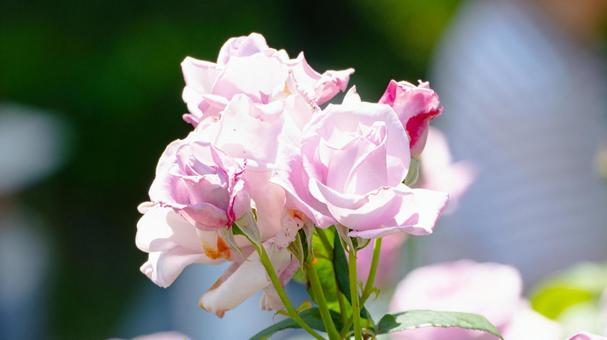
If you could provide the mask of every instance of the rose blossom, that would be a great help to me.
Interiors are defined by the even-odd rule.
[[[422,82],[417,86],[407,82],[391,80],[385,92],[378,102],[389,105],[394,109],[398,116],[409,137],[412,157],[418,157],[424,148],[426,141],[428,132],[429,122],[440,114],[443,109],[440,105],[439,97],[430,87],[428,82]]]
[[[261,264],[258,256],[244,237],[239,235],[234,238],[241,251],[234,251],[221,234],[235,222],[242,228],[258,228],[261,239],[277,272],[285,283],[293,275],[297,263],[286,247],[307,221],[299,214],[286,208],[287,199],[283,190],[275,184],[269,182],[270,171],[248,167],[245,160],[231,156],[205,141],[200,131],[194,130],[183,140],[178,140],[170,144],[162,155],[157,168],[156,177],[150,189],[151,202],[140,205],[140,211],[144,214],[138,223],[136,241],[138,248],[149,254],[148,260],[141,266],[141,271],[160,287],[170,286],[186,266],[195,263],[214,263],[229,261],[233,264],[212,287],[202,297],[200,303],[202,307],[220,316],[245,300],[259,290],[265,290],[261,305],[266,309],[274,309],[282,307]],[[251,209],[255,209],[256,219],[252,217]]]
[[[300,152],[287,154],[285,171],[278,171],[274,180],[288,191],[298,209],[314,220],[321,229],[337,222],[351,229],[350,235],[371,238],[398,231],[419,235],[430,233],[440,212],[447,200],[447,194],[423,189],[412,189],[401,183],[407,174],[410,160],[409,153],[409,140],[394,110],[389,105],[361,102],[354,89],[349,92],[341,105],[330,105],[320,113],[316,114],[304,129]]]
[[[302,52],[296,59],[290,59],[286,52],[268,47],[264,37],[257,33],[229,39],[221,49],[216,63],[195,59],[188,56],[182,63],[182,69],[186,84],[183,93],[183,99],[186,103],[190,113],[183,116],[185,120],[195,126],[208,117],[218,117],[235,95],[246,95],[260,112],[276,111],[284,98],[295,92],[300,92],[313,102],[319,105],[329,100],[339,92],[346,88],[352,69],[337,71],[330,71],[320,74],[309,66]]]
[[[532,311],[521,297],[522,281],[517,270],[509,266],[491,263],[479,263],[464,260],[456,262],[432,265],[415,269],[399,284],[393,297],[390,308],[393,313],[407,310],[422,309],[475,313],[485,317],[498,328],[506,340],[542,339],[549,340],[561,338],[561,329],[557,324]],[[496,339],[491,335],[477,331],[455,328],[432,328],[428,327],[394,333],[392,339],[417,339],[432,340],[447,339],[456,340],[479,339]]]
[[[201,140],[196,132],[191,132],[186,139],[173,141],[166,149],[162,155],[157,166],[155,178],[149,190],[150,199],[154,202],[173,208],[191,223],[201,229],[206,230],[228,227],[245,212],[250,209],[249,195],[244,189],[243,173],[245,168],[245,162],[228,157],[212,145]]]
[[[232,250],[221,234],[235,222],[239,224],[248,216],[260,233],[261,239],[281,280],[286,283],[297,268],[297,263],[287,249],[299,229],[310,223],[305,216],[293,208],[292,200],[281,187],[270,181],[280,155],[292,152],[293,146],[299,144],[302,129],[318,109],[317,104],[332,96],[344,86],[351,71],[318,75],[306,63],[302,56],[295,60],[289,60],[285,52],[269,49],[260,35],[230,39],[221,50],[217,64],[186,59],[184,68],[187,84],[184,96],[190,99],[192,94],[198,95],[196,107],[203,111],[192,110],[191,118],[196,128],[185,140],[175,142],[168,147],[158,165],[157,176],[150,190],[151,205],[144,206],[145,212],[138,225],[137,242],[139,248],[150,254],[148,260],[142,267],[142,271],[156,283],[164,287],[170,285],[187,265],[194,263],[208,263],[229,261],[233,264],[201,298],[200,303],[203,308],[219,315],[235,307],[258,290],[264,290],[261,306],[265,309],[276,309],[282,306],[268,279],[257,255],[241,235],[235,238],[243,256]],[[203,112],[207,118],[203,124],[198,124]]]

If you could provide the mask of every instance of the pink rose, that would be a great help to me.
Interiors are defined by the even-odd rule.
[[[522,281],[517,270],[509,266],[490,263],[479,263],[464,260],[455,262],[433,265],[413,270],[398,286],[391,302],[390,311],[395,312],[417,309],[426,309],[475,313],[483,316],[493,323],[507,340],[518,340],[540,338],[545,340],[560,339],[561,331],[557,325],[532,311],[521,297]],[[417,339],[432,340],[447,339],[456,340],[479,339],[496,339],[485,333],[457,328],[422,328],[394,333],[392,339]],[[527,336],[541,333],[541,337]]]
[[[287,198],[283,189],[270,181],[271,171],[252,159],[250,167],[245,158],[234,157],[215,146],[219,146],[233,153],[234,143],[209,143],[208,137],[218,138],[221,134],[204,134],[210,131],[200,128],[190,133],[186,139],[172,142],[162,155],[157,168],[156,177],[150,189],[151,202],[142,204],[139,210],[144,214],[138,222],[136,242],[139,249],[149,254],[148,259],[141,267],[141,271],[160,287],[169,287],[188,265],[196,263],[214,263],[228,261],[233,264],[200,300],[201,306],[219,316],[238,305],[256,292],[263,290],[262,306],[267,309],[276,309],[282,306],[268,279],[257,255],[243,236],[236,236],[235,241],[241,252],[234,251],[222,236],[222,232],[236,222],[239,226],[257,229],[273,263],[283,282],[289,281],[298,264],[287,249],[288,244],[295,238],[297,231],[310,222],[300,214],[286,207]],[[238,140],[245,145],[249,136],[253,141],[255,135],[240,136],[244,138]],[[228,113],[224,119],[231,119]],[[221,125],[223,117],[216,124]],[[233,130],[226,124],[226,130]]]
[[[298,94],[294,94],[285,99],[277,110],[273,112],[261,112],[251,99],[243,95],[236,95],[230,102],[217,120],[209,120],[197,126],[195,130],[205,141],[212,144],[215,148],[231,158],[246,161],[246,169],[241,176],[244,180],[247,193],[252,200],[257,213],[257,222],[263,232],[270,236],[283,229],[282,218],[283,212],[294,207],[286,197],[283,188],[270,181],[274,170],[282,161],[285,156],[297,152],[294,146],[299,145],[303,128],[309,120],[317,107],[307,103],[303,97]]]
[[[246,95],[260,112],[273,111],[283,99],[296,92],[302,94],[311,101],[319,105],[329,100],[339,92],[346,88],[352,69],[340,71],[330,71],[320,74],[310,67],[301,53],[296,59],[290,59],[284,50],[278,51],[267,46],[264,36],[256,33],[250,35],[229,39],[221,49],[217,63],[210,62],[187,57],[182,63],[182,69],[186,83],[183,93],[183,99],[187,104],[190,113],[183,116],[185,120],[195,126],[207,117],[218,117],[235,95]]]
[[[274,180],[289,192],[297,208],[311,218],[322,228],[339,222],[351,229],[350,235],[371,238],[398,231],[419,235],[430,233],[440,212],[447,200],[447,194],[421,189],[412,189],[402,184],[409,168],[408,138],[394,111],[390,106],[374,103],[361,102],[353,90],[345,97],[343,105],[329,105],[323,112],[316,114],[304,129],[299,153],[287,153],[286,168],[279,172]]]
[[[429,86],[429,82],[420,82],[419,87],[404,81],[397,82],[391,79],[385,92],[378,102],[389,105],[394,109],[398,116],[410,139],[411,157],[418,157],[424,149],[430,121],[442,113],[443,108],[440,105],[439,97]]]
[[[209,230],[228,227],[244,213],[250,209],[250,202],[248,194],[244,189],[243,173],[245,168],[245,162],[228,157],[212,145],[201,140],[196,132],[191,132],[186,139],[173,141],[166,149],[162,155],[157,166],[155,178],[149,190],[150,199],[155,203],[172,208],[197,227],[204,230]]]

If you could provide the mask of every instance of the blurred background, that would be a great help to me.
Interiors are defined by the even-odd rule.
[[[593,161],[606,128],[603,65],[603,1],[581,0],[589,10],[571,18],[562,0],[468,2],[448,0],[416,1],[187,1],[169,4],[152,1],[115,2],[43,1],[0,0],[0,339],[93,339],[123,337],[178,328],[169,309],[170,291],[155,287],[138,269],[146,256],[134,244],[139,202],[145,201],[159,155],[170,141],[185,136],[191,127],[180,119],[186,108],[181,99],[183,81],[179,64],[186,55],[213,61],[225,39],[255,31],[264,34],[270,46],[287,50],[292,57],[303,50],[310,64],[318,70],[352,67],[357,70],[352,79],[362,97],[372,102],[381,96],[389,79],[431,79],[447,109],[437,123],[453,144],[454,159],[475,162],[480,172],[478,181],[460,201],[460,209],[439,226],[436,240],[417,243],[419,264],[464,257],[510,263],[520,268],[531,284],[541,275],[582,260],[607,260],[606,229],[607,194]],[[538,248],[530,241],[539,239],[548,234],[562,242],[544,243],[541,254],[523,250],[513,257],[513,249]],[[202,311],[190,317],[190,324],[209,327],[208,318]],[[195,298],[186,300],[195,309],[197,298],[208,286],[188,287]],[[529,185],[536,177],[570,185],[561,191],[548,180],[539,186]],[[561,252],[542,270],[533,270],[551,254]],[[565,249],[569,235],[576,239],[576,247]],[[516,174],[506,178],[492,169]],[[567,164],[552,163],[552,159],[568,159]],[[537,227],[538,233],[517,233]],[[468,225],[461,234],[455,225]],[[514,217],[506,220],[494,211]],[[545,104],[556,96],[562,101]]]

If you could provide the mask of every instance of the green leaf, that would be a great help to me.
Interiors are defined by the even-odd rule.
[[[533,309],[537,311],[541,314],[551,319],[555,320],[568,309],[579,304],[593,301],[595,298],[593,292],[577,287],[559,283],[556,283],[544,286],[533,294],[530,301]]]
[[[356,250],[360,250],[364,248],[369,244],[371,240],[369,239],[356,237],[352,237],[352,242]]]
[[[319,234],[324,235],[326,240],[329,242],[328,246],[332,247],[333,240],[335,237],[335,232],[331,229],[325,229],[315,228],[312,237],[312,243],[311,243],[313,251],[314,256],[319,256],[328,258],[332,258],[332,249],[327,249]]]
[[[377,326],[376,334],[385,334],[400,331],[424,327],[454,327],[466,329],[482,331],[493,335],[501,339],[503,339],[496,327],[492,324],[484,317],[479,315],[467,313],[442,311],[420,310],[411,310],[393,314],[387,314],[382,317]]]
[[[345,255],[345,251],[339,239],[339,237],[335,237],[333,243],[333,264],[335,272],[337,284],[339,289],[347,299],[348,303],[351,303],[351,297],[349,281],[349,276],[348,261]],[[360,313],[363,318],[370,319],[370,314],[364,306],[363,306]]]
[[[339,311],[339,303],[337,293],[337,286],[335,281],[332,260],[332,249],[326,249],[325,245],[318,233],[323,233],[324,237],[329,240],[329,246],[332,242],[334,237],[334,232],[330,230],[325,230],[314,228],[314,232],[310,235],[311,241],[310,240],[311,252],[310,256],[314,257],[311,264],[316,271],[327,303],[329,308],[335,311]],[[302,270],[302,275],[298,278],[305,283],[307,283],[305,265],[299,268]],[[316,302],[316,298],[308,285],[308,292],[310,297]],[[305,249],[306,241],[302,239],[302,243]],[[302,238],[306,238],[306,234],[301,234]],[[305,253],[307,250],[303,249]]]
[[[301,328],[292,319],[288,318],[268,327],[254,335],[250,340],[263,340],[268,339],[277,332],[288,329],[296,329]],[[311,327],[316,330],[325,331],[321,317],[318,308],[311,308],[299,313],[300,317]],[[337,328],[341,328],[341,321],[339,315],[331,310],[331,316],[335,323]]]
[[[349,277],[348,262],[346,257],[345,252],[340,241],[338,237],[335,237],[333,244],[333,262],[335,270],[336,278],[339,290],[347,297],[348,301],[350,301],[350,294]]]
[[[603,264],[586,263],[575,266],[545,280],[532,290],[530,301],[534,310],[551,319],[558,320],[571,309],[579,305],[584,305],[589,303],[598,305],[602,293],[607,284],[607,265]]]

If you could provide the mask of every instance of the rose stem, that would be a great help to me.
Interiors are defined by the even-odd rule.
[[[319,309],[323,323],[328,334],[331,340],[339,340],[339,335],[332,319],[320,281],[317,273],[310,259],[306,263],[307,270],[306,271],[308,275],[311,286],[313,293],[316,298]]]
[[[381,247],[382,241],[381,237],[375,240],[373,253],[372,260],[366,284],[363,290],[360,304],[364,305],[365,301],[369,298],[373,290],[377,271],[378,263],[379,265]]]
[[[349,249],[348,253],[349,261],[349,275],[352,310],[353,324],[354,330],[355,340],[362,340],[362,333],[360,315],[360,309],[358,292],[357,285],[357,278],[356,267],[357,263],[356,258],[356,249]]]
[[[319,340],[323,340],[323,337],[321,336],[308,325],[299,315],[291,303],[279,279],[264,247],[260,244],[249,239],[259,254],[261,262],[265,269],[277,293],[285,307],[290,317],[302,328],[317,339]]]

